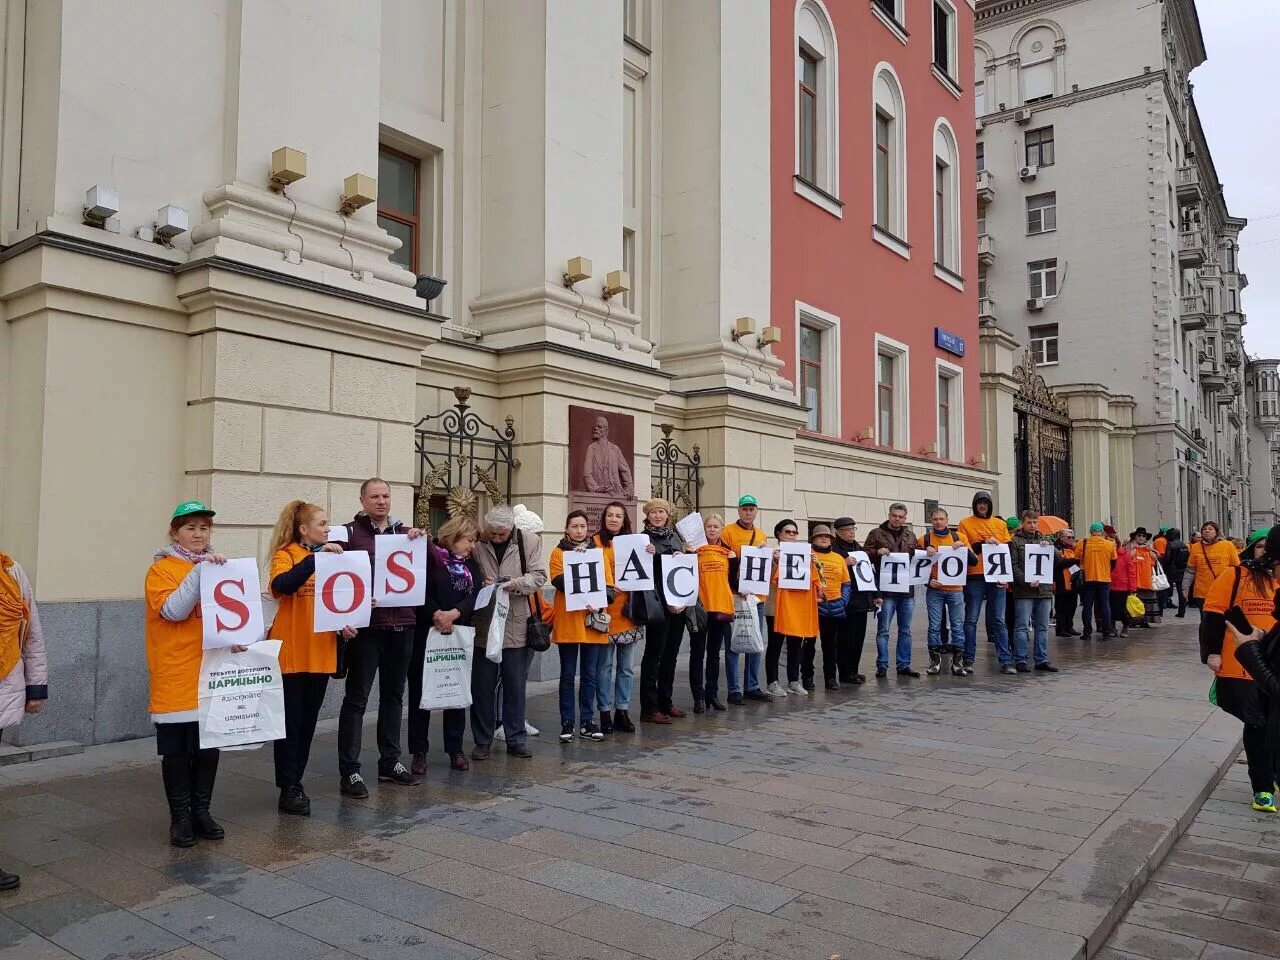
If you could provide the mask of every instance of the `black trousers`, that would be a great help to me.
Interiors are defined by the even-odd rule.
[[[800,637],[785,637],[773,630],[771,623],[766,653],[766,683],[771,684],[778,681],[781,652],[785,641],[787,653],[786,673],[788,682],[798,681],[801,677],[802,642]]]
[[[712,613],[708,617],[707,630],[701,633],[690,633],[690,647],[689,676],[691,693],[695,701],[717,698],[722,650],[727,647],[732,631],[732,621],[719,621]]]
[[[477,746],[491,746],[497,725],[497,703],[500,689],[502,701],[502,723],[508,749],[524,746],[526,739],[525,725],[526,711],[526,683],[534,652],[527,647],[503,649],[502,662],[495,664],[486,657],[478,647],[473,662],[471,682],[472,688],[471,726],[473,739]]]
[[[1181,576],[1180,575],[1175,579],[1171,578],[1173,587],[1177,594],[1178,602],[1178,617],[1184,616],[1188,602],[1188,598],[1183,589]]]
[[[853,682],[859,672],[862,653],[865,641],[868,621],[868,611],[850,611],[840,623],[837,639],[837,653],[838,677],[841,682]],[[825,673],[826,655],[824,646],[824,675]]]
[[[1059,636],[1068,635],[1073,626],[1075,616],[1078,603],[1078,594],[1074,591],[1064,591],[1060,589],[1055,592],[1055,609],[1056,629]]]
[[[819,616],[819,626],[822,654],[822,664],[824,680],[828,681],[835,680],[838,675],[838,648],[840,632],[845,618]],[[811,680],[814,675],[812,657],[807,656],[805,662],[805,677]]]
[[[325,697],[330,675],[310,673],[293,673],[282,675],[286,732],[284,739],[274,741],[275,782],[277,787],[282,788],[301,785],[309,757],[319,713]]]
[[[686,626],[685,614],[668,611],[662,624],[650,626],[646,631],[645,646],[641,661],[641,714],[665,712],[671,709],[676,668],[676,662]]]
[[[408,749],[411,754],[426,754],[429,749],[429,731],[431,711],[424,710],[419,706],[422,696],[422,678],[425,656],[426,634],[414,637],[408,670],[409,705],[408,716]],[[466,709],[458,708],[439,711],[443,716],[444,752],[449,755],[461,753],[466,724]],[[473,669],[476,656],[484,660],[483,650],[473,655]]]
[[[1130,592],[1125,591],[1111,590],[1110,595],[1111,630],[1115,631],[1117,623],[1128,627],[1133,622],[1127,611],[1126,602]]]
[[[1246,755],[1248,771],[1253,792],[1273,792],[1277,773],[1277,745],[1268,743],[1266,728],[1261,726],[1245,725],[1243,732],[1243,744]]]
[[[406,679],[413,638],[413,631],[366,628],[359,631],[356,637],[348,642],[346,650],[347,674],[345,694],[340,713],[338,741],[340,775],[345,776],[359,771],[364,716],[375,675],[379,682],[377,733],[380,772],[389,771],[400,759],[400,728]]]

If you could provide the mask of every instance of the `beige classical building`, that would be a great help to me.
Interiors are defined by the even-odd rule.
[[[1255,529],[1280,524],[1280,359],[1250,358],[1247,362],[1245,402],[1248,413],[1248,437],[1251,478],[1250,488],[1251,502],[1250,528]]]
[[[1235,262],[1243,220],[1229,215],[1187,78],[1206,56],[1193,0],[1138,4],[1105,0],[980,0],[977,9],[975,65],[979,135],[979,245],[982,318],[1029,348],[1034,366],[1069,415],[1075,523],[1106,519],[1127,533],[1136,523],[1193,525],[1215,518],[1234,536],[1243,532],[1250,519],[1249,409],[1244,400],[1241,293],[1247,281]]]
[[[977,455],[959,464],[806,435],[795,384],[760,332],[779,321],[770,317],[770,0],[463,2],[459,0],[5,0],[0,14],[0,544],[26,564],[43,609],[58,697],[21,737],[96,742],[146,733],[141,581],[175,502],[194,495],[218,510],[217,548],[262,559],[279,507],[298,496],[326,506],[336,521],[356,511],[359,480],[377,474],[391,482],[397,515],[443,509],[449,498],[524,501],[556,531],[570,501],[570,407],[583,405],[632,422],[636,493],[655,489],[651,449],[669,434],[677,475],[660,489],[723,511],[748,491],[760,498],[764,522],[851,514],[869,526],[900,498],[918,519],[927,499],[966,513],[973,489],[999,483]],[[490,440],[450,455],[446,472],[422,453],[455,415]],[[429,307],[415,290],[419,276],[448,280]],[[566,285],[571,259],[590,260],[590,275]],[[696,449],[701,487],[689,484]]]

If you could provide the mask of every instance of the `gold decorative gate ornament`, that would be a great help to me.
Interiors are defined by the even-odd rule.
[[[504,431],[479,417],[470,407],[471,388],[459,386],[452,389],[458,403],[438,414],[422,418],[415,427],[418,481],[415,487],[414,523],[421,529],[430,529],[431,497],[443,496],[449,517],[477,516],[482,491],[488,498],[490,505],[506,504],[511,493],[514,472],[520,461],[514,457],[514,417],[507,415]]]

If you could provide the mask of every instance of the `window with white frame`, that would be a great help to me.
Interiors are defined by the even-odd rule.
[[[974,82],[975,98],[975,116],[980,117],[987,113],[985,103],[986,85],[985,80],[979,80]]]
[[[891,67],[885,64],[875,73],[874,90],[874,165],[875,227],[901,241],[907,240],[905,173],[906,168],[905,107],[901,87]]]
[[[1028,332],[1029,336],[1029,342],[1033,363],[1037,366],[1043,366],[1057,364],[1059,359],[1058,324],[1047,324],[1030,327]]]
[[[872,6],[900,27],[904,22],[904,4],[905,0],[871,0]]]
[[[840,436],[840,385],[838,377],[839,349],[839,318],[810,305],[796,302],[796,366],[795,381],[800,402],[808,408],[806,429],[812,432],[832,436]]]
[[[956,33],[956,11],[950,0],[933,0],[933,63],[936,68],[954,83],[957,76]]]
[[[985,171],[985,144],[979,141],[976,145],[976,171],[980,173]]]
[[[1056,192],[1050,192],[1033,196],[1027,199],[1027,234],[1031,235],[1049,232],[1056,230]]]
[[[796,12],[796,175],[806,183],[834,197],[838,195],[838,92],[837,51],[835,34],[826,10],[819,0],[803,0]]]
[[[876,440],[879,445],[901,449],[909,449],[909,412],[908,349],[905,345],[877,335],[876,366]]]
[[[980,268],[978,276],[978,295],[980,300],[988,298],[988,280],[986,268]]]
[[[988,232],[987,219],[987,204],[979,202],[977,212],[977,232],[980,237]]]
[[[1057,259],[1051,259],[1029,262],[1028,267],[1029,284],[1028,291],[1028,297],[1034,299],[1048,299],[1057,296]]]
[[[935,204],[935,263],[956,274],[960,273],[960,234],[959,230],[960,214],[958,172],[958,151],[954,134],[945,120],[939,120],[935,130]]]
[[[1021,74],[1023,90],[1023,103],[1030,103],[1051,98],[1054,94],[1054,60],[1050,58],[1035,63],[1023,65],[1021,69]]]
[[[938,458],[946,460],[963,460],[963,409],[962,368],[938,359],[937,364],[937,406],[938,410],[936,451]]]
[[[1020,33],[1016,45],[1017,65],[1015,81],[1020,84],[1021,102],[1029,103],[1050,98],[1056,94],[1056,69],[1060,31],[1048,22],[1041,22]]]

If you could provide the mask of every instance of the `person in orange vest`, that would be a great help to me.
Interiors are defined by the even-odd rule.
[[[311,816],[310,800],[301,784],[330,677],[337,670],[337,636],[333,631],[314,632],[315,557],[318,552],[342,553],[342,545],[328,542],[329,524],[326,511],[318,505],[295,499],[283,508],[273,531],[269,581],[271,595],[280,603],[267,637],[282,641],[279,659],[283,683],[286,736],[274,743],[275,780],[280,792],[278,810],[288,814]],[[348,640],[356,636],[356,629],[347,627],[340,632]]]
[[[775,548],[774,571],[773,575],[775,612],[766,652],[766,678],[771,686],[769,692],[776,696],[803,695],[812,692],[801,681],[801,667],[805,641],[813,645],[819,632],[818,613],[821,574],[819,568],[813,567],[810,590],[782,589],[778,587],[779,553]],[[798,524],[788,517],[776,524],[774,534],[780,544],[799,541]],[[787,684],[784,689],[778,679],[779,661],[784,642],[787,650]]]
[[[962,586],[943,586],[936,578],[936,561],[935,576],[930,580],[926,592],[926,604],[929,622],[927,643],[930,662],[926,673],[931,676],[940,674],[946,654],[951,653],[951,675],[961,677],[971,675],[972,671],[964,667],[964,598]],[[938,550],[958,546],[969,546],[963,535],[950,531],[948,512],[940,506],[934,508],[930,517],[931,526],[919,538],[919,546],[931,556],[937,555]],[[952,644],[946,646],[942,641],[943,629],[949,619]],[[971,550],[969,559],[973,559]]]
[[[565,536],[551,553],[548,570],[550,581],[555,589],[552,626],[552,637],[559,653],[560,663],[559,700],[561,720],[560,743],[570,743],[578,736],[585,740],[600,741],[605,738],[594,718],[599,658],[609,643],[607,610],[587,610],[571,611],[567,609],[565,574],[565,554],[594,547],[589,531],[587,514],[575,509],[566,516]],[[575,680],[578,681],[578,717],[581,726],[575,731]],[[594,629],[589,622],[603,628]]]
[[[1055,565],[1055,634],[1059,637],[1079,636],[1079,632],[1074,629],[1074,621],[1079,598],[1079,586],[1083,584],[1083,575],[1078,558],[1075,534],[1071,529],[1064,529],[1057,534],[1059,553]]]
[[[958,533],[970,546],[974,554],[965,588],[964,655],[964,669],[972,671],[976,657],[977,626],[984,602],[987,608],[985,624],[989,640],[1007,657],[1009,649],[1009,633],[1006,618],[1006,597],[1003,584],[985,582],[981,544],[1009,543],[1012,535],[1006,522],[995,513],[990,491],[980,490],[973,497],[971,515],[961,520],[958,526]]]
[[[1130,536],[1129,549],[1136,570],[1137,594],[1144,604],[1144,616],[1135,622],[1136,627],[1150,628],[1152,620],[1161,619],[1162,609],[1153,586],[1153,580],[1158,560],[1158,552],[1148,544],[1149,533],[1145,527],[1138,527]]]
[[[843,556],[833,550],[834,540],[831,528],[825,524],[816,524],[810,535],[815,569],[821,570],[824,583],[823,591],[819,598],[819,633],[822,647],[824,682],[826,690],[838,690],[838,645],[840,632],[852,597],[853,590],[849,567]],[[807,652],[802,664],[803,681],[807,689],[813,685],[815,676],[813,656]]]
[[[1219,525],[1214,521],[1206,521],[1201,528],[1199,541],[1190,545],[1187,563],[1183,577],[1183,588],[1190,598],[1190,604],[1202,609],[1210,587],[1228,568],[1238,565],[1240,561],[1239,553],[1231,542],[1222,538]]]
[[[1105,524],[1095,520],[1089,527],[1089,536],[1080,546],[1077,552],[1083,571],[1083,581],[1081,593],[1083,630],[1082,639],[1087,640],[1091,638],[1095,625],[1103,641],[1114,636],[1113,623],[1110,611],[1110,596],[1112,576],[1118,557],[1116,546],[1105,532]]]
[[[145,634],[150,683],[150,714],[156,729],[156,749],[162,760],[162,776],[170,813],[170,844],[190,848],[198,838],[222,840],[226,832],[211,816],[209,810],[220,757],[218,749],[201,749],[199,731],[199,678],[203,653],[203,628],[200,606],[200,565],[204,563],[225,564],[228,557],[214,551],[211,542],[215,512],[200,501],[192,500],[179,504],[172,513],[169,529],[169,544],[157,550],[145,579]],[[241,653],[247,648],[238,646],[231,649]]]
[[[724,518],[716,513],[705,519],[704,528],[707,544],[696,549],[699,574],[698,587],[699,599],[706,613],[705,627],[700,631],[690,631],[689,679],[695,715],[704,713],[706,709],[723,710],[727,709],[717,696],[722,648],[728,648],[734,616],[734,594],[730,582],[730,567],[735,555],[723,542]]]
[[[1268,712],[1278,704],[1274,673],[1267,669],[1258,641],[1275,632],[1276,622],[1277,565],[1280,561],[1280,527],[1267,532],[1257,530],[1248,541],[1245,560],[1222,571],[1203,598],[1200,644],[1201,659],[1215,674],[1210,696],[1212,702],[1244,723],[1243,740],[1253,794],[1252,809],[1275,814],[1276,738],[1268,735]],[[1260,691],[1253,674],[1267,678],[1269,690]],[[1274,652],[1274,635],[1267,646]]]

